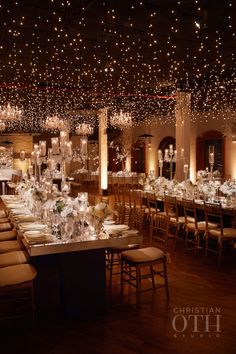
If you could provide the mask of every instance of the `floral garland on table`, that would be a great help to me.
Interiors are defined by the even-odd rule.
[[[92,217],[93,217],[99,221],[99,222],[103,222],[107,217],[113,214],[112,210],[109,208],[108,204],[104,202],[100,202],[94,206],[89,206],[88,209],[88,214]]]
[[[236,181],[234,180],[229,180],[225,181],[220,187],[219,190],[224,194],[228,196],[232,196],[232,195],[236,194]]]

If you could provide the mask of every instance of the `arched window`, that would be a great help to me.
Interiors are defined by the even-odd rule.
[[[173,145],[173,150],[175,150],[176,146],[176,141],[174,137],[168,136],[164,138],[163,138],[160,143],[158,149],[162,151],[163,156],[164,158],[165,153],[165,149],[169,149],[169,145]],[[170,179],[171,177],[171,166],[169,162],[164,161],[163,164],[163,177]],[[175,164],[174,162],[172,166],[173,170],[172,173],[172,177],[174,176],[175,172]]]
[[[214,147],[214,166],[213,171],[217,170],[221,172],[223,178],[224,176],[224,155],[225,143],[223,134],[221,132],[214,130],[204,132],[201,136],[200,135],[197,139],[196,144],[196,148],[197,154],[196,156],[197,170],[204,170],[207,166],[210,170],[209,157],[209,147]]]

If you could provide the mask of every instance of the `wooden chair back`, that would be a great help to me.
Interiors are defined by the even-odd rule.
[[[167,215],[161,214],[152,214],[151,223],[151,236],[150,241],[151,245],[157,247],[161,249],[165,252],[167,252],[168,239],[169,231],[169,218]]]

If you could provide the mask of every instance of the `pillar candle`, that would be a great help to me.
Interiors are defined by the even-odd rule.
[[[214,153],[210,153],[209,156],[209,162],[210,164],[214,164]]]
[[[169,148],[170,153],[173,153],[173,145],[171,144],[170,143]]]
[[[40,156],[45,157],[46,155],[46,141],[41,141],[39,142]]]
[[[25,150],[21,150],[20,153],[20,158],[21,160],[25,160]]]
[[[33,167],[31,164],[28,168],[29,175],[33,175]]]
[[[163,168],[163,160],[159,160],[159,168]]]
[[[159,149],[158,152],[158,160],[162,160],[163,159],[162,154],[162,150]]]
[[[81,153],[82,155],[86,155],[87,153],[87,138],[81,138]]]
[[[68,141],[66,145],[67,149],[67,153],[68,157],[71,157],[72,155],[72,142],[70,141],[69,143]]]
[[[55,138],[51,138],[52,150],[52,154],[55,155],[59,154],[59,144],[58,137],[53,137]]]
[[[184,164],[184,173],[187,174],[188,172],[188,164]]]

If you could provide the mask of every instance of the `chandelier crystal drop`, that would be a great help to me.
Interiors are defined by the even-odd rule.
[[[69,126],[68,122],[63,120],[56,115],[52,116],[48,116],[45,121],[44,125],[44,129],[50,131],[54,132],[59,130],[68,131],[69,131]]]
[[[120,111],[119,113],[115,113],[110,119],[110,124],[114,127],[122,130],[126,128],[128,128],[132,126],[132,118],[130,114],[128,113],[126,113],[121,110]]]
[[[81,136],[85,136],[92,135],[94,130],[92,126],[92,125],[86,123],[82,123],[77,126],[75,131],[77,132],[75,133]]]
[[[0,132],[3,132],[5,130],[6,126],[4,121],[2,120],[0,120]]]
[[[22,112],[17,106],[11,106],[9,102],[7,105],[8,106],[0,106],[0,119],[3,121],[13,122],[17,121],[21,118]]]

